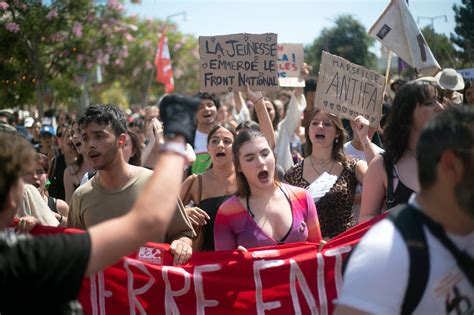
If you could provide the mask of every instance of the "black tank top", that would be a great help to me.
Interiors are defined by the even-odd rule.
[[[225,195],[223,196],[213,197],[201,200],[198,206],[208,214],[210,218],[209,222],[203,226],[204,237],[203,242],[202,251],[215,251],[214,242],[214,224],[216,215],[219,208],[221,204],[232,195]]]
[[[384,165],[387,175],[387,181],[388,185],[386,195],[386,200],[387,210],[392,208],[397,205],[407,203],[410,197],[414,191],[408,187],[401,181],[392,161],[387,158],[385,154],[382,154],[384,161]],[[397,188],[393,192],[393,179],[398,177],[398,183]]]
[[[396,205],[401,204],[408,203],[410,196],[415,192],[409,188],[402,182],[398,176],[397,176],[399,180],[398,179],[398,184],[396,190],[395,188],[394,197]]]
[[[53,212],[58,213],[57,206],[57,199],[50,196],[48,196],[48,203],[47,201],[48,206]]]

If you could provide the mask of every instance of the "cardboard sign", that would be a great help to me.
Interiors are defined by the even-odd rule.
[[[305,82],[301,75],[301,69],[304,62],[304,46],[301,44],[278,44],[277,48],[278,52],[278,75],[279,85],[282,87],[305,87]]]
[[[378,127],[380,121],[382,108],[384,85],[385,87],[385,77],[376,72],[350,62],[338,56],[333,55],[323,51],[316,93],[314,106],[344,118],[351,119],[361,115],[368,119],[371,127]]]
[[[200,36],[199,41],[200,63],[200,90],[203,92],[225,92],[245,90],[245,83],[249,84],[251,89],[255,91],[278,91],[277,54],[277,34],[272,33],[262,34],[250,34],[242,33],[222,36]]]

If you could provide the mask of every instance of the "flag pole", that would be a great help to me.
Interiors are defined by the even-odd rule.
[[[153,79],[157,70],[156,67],[155,62],[153,62],[153,66],[150,72],[146,86],[142,103],[142,107],[146,107],[148,104],[149,95],[149,91],[151,87]],[[163,36],[165,31],[166,31],[166,27],[168,18],[164,21],[164,23],[160,28],[160,37],[158,41],[158,43],[161,39],[161,36]]]
[[[391,64],[392,52],[389,48],[389,52],[387,65],[385,75],[385,85],[384,92],[386,95],[386,90],[389,82],[390,70]]]

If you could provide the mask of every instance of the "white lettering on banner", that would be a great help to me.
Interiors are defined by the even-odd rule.
[[[113,296],[112,291],[106,291],[104,281],[104,275],[103,271],[100,271],[90,277],[91,294],[91,298],[92,310],[93,315],[104,314],[102,315],[106,315],[105,298],[109,298]],[[97,284],[98,281],[98,286]]]
[[[274,250],[264,250],[256,251],[252,252],[252,257],[255,258],[263,258],[276,257],[280,255],[280,251],[276,249],[272,249]]]
[[[179,315],[180,313],[175,300],[174,297],[178,297],[183,295],[187,293],[190,289],[191,279],[191,274],[185,270],[181,268],[170,266],[162,266],[162,276],[165,283],[165,309],[166,315]],[[184,285],[182,289],[176,290],[172,290],[170,281],[168,275],[170,271],[175,274],[181,274],[184,279]]]
[[[253,273],[256,290],[256,307],[258,315],[264,315],[266,310],[270,310],[282,307],[281,306],[281,302],[279,301],[263,302],[262,291],[262,281],[260,275],[260,271],[266,269],[284,265],[284,260],[274,260],[266,261],[264,260],[254,261],[253,268]]]
[[[148,270],[144,264],[137,260],[131,259],[124,256],[124,269],[126,270],[127,274],[128,281],[127,281],[129,305],[130,309],[130,314],[135,315],[138,308],[139,314],[143,315],[147,314],[143,307],[137,298],[137,295],[141,295],[150,289],[156,281],[152,274]],[[149,280],[143,287],[135,289],[134,286],[134,274],[129,266],[134,266],[148,276],[149,276]]]
[[[296,279],[298,280],[300,288],[302,292],[311,311],[311,314],[314,315],[318,314],[315,300],[304,276],[301,270],[295,260],[290,259],[290,289],[293,305],[295,310],[295,314],[302,314],[300,306],[296,289]]]
[[[193,275],[195,288],[196,298],[196,313],[199,315],[205,315],[205,307],[215,307],[219,304],[217,300],[205,300],[204,290],[203,286],[202,273],[207,272],[211,272],[219,270],[223,267],[218,264],[209,264],[207,265],[203,265],[195,267]]]
[[[331,249],[327,250],[324,255],[327,257],[330,257],[335,256],[335,261],[336,259],[334,270],[335,279],[337,295],[338,297],[342,286],[342,254],[347,253],[351,251],[351,246],[341,246]]]
[[[318,294],[320,305],[320,311],[321,315],[328,315],[328,304],[325,285],[324,263],[324,258],[322,254],[321,253],[317,253],[316,255],[317,259],[317,280]]]

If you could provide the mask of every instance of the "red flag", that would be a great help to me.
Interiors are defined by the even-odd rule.
[[[155,58],[156,72],[157,70],[156,80],[164,84],[165,86],[165,93],[169,93],[173,92],[174,88],[174,84],[173,73],[170,56],[168,45],[168,41],[165,34],[162,32],[160,39],[157,52]]]

